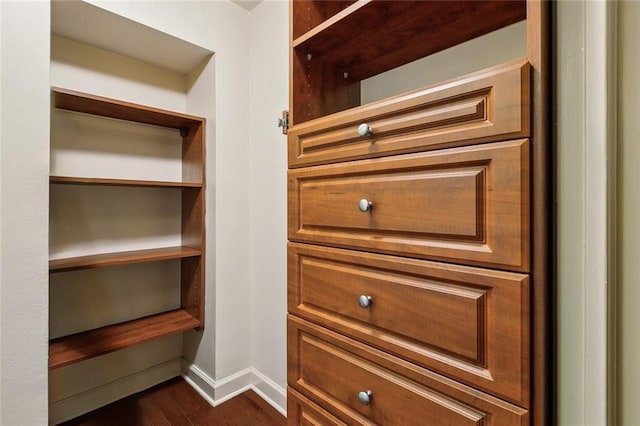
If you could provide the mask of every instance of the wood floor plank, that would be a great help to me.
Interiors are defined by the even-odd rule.
[[[193,426],[192,422],[186,417],[178,401],[171,397],[169,393],[163,390],[157,389],[149,395],[151,398],[159,408],[168,421],[173,426]]]
[[[141,414],[137,420],[143,424],[154,426],[171,426],[170,422],[156,403],[151,392],[143,392],[143,393],[131,396],[130,399],[135,400]]]
[[[181,378],[175,378],[145,391],[123,399],[67,422],[62,426],[253,426],[286,426],[286,419],[253,391],[248,391],[216,407],[212,406]]]
[[[177,401],[185,414],[189,418],[189,414],[196,413],[213,407],[195,391],[188,383],[183,380],[176,380],[168,386],[166,388],[170,396]]]

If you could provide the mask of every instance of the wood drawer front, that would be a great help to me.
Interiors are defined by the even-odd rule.
[[[347,424],[414,425],[480,425],[485,426],[502,425],[523,425],[528,423],[527,411],[384,353],[368,346],[289,315],[288,329],[289,349],[288,381],[290,386]],[[367,406],[358,401],[359,391],[372,391],[372,402]]]
[[[517,140],[476,146],[291,170],[288,174],[288,240],[351,248],[505,269],[524,272],[529,270],[529,141]],[[359,199],[372,200],[373,209],[364,213],[358,210]]]
[[[521,406],[529,407],[529,282],[528,275],[450,265],[411,259],[299,244],[290,244],[288,251],[289,278],[288,311],[423,366],[439,372]],[[372,305],[362,309],[358,304],[359,295],[372,296]]]
[[[325,410],[315,404],[294,390],[288,387],[287,394],[287,424],[294,426],[346,426],[346,424],[333,416]]]
[[[288,131],[289,167],[295,167],[366,158],[479,143],[528,137],[530,136],[529,110],[530,101],[529,76],[529,63],[519,61],[406,94],[376,102],[344,112],[296,125]],[[359,136],[357,130],[361,123],[368,123],[374,133],[370,136]]]

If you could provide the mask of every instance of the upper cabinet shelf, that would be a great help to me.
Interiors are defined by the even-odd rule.
[[[292,95],[293,123],[298,123],[357,106],[360,102],[360,81],[504,27],[526,19],[526,2],[522,0],[500,0],[496,1],[474,0],[462,1],[458,0],[444,1],[360,0],[356,1],[292,1],[293,22],[291,28],[293,91]]]
[[[53,106],[60,109],[95,115],[99,116],[176,129],[183,131],[193,126],[199,126],[205,122],[204,118],[127,102],[61,88],[53,88],[52,89],[53,99]]]
[[[312,55],[312,59],[340,67],[354,79],[361,80],[517,22],[526,19],[526,2],[513,0],[485,1],[383,1],[361,0],[350,5],[340,12],[295,39],[293,45],[296,51]]]

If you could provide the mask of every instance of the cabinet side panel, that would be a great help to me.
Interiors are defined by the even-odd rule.
[[[204,188],[199,189],[184,189],[182,196],[182,245],[195,248],[199,248],[202,252],[200,256],[182,259],[181,268],[181,307],[203,323],[204,319],[204,274],[205,270],[204,223],[205,210],[204,193]]]
[[[182,180],[186,182],[192,182],[205,183],[205,177],[204,163],[205,153],[204,143],[205,137],[205,121],[197,125],[193,125],[183,130],[189,133],[183,138],[182,159]]]
[[[358,106],[360,102],[360,81],[352,78],[346,69],[322,63],[309,52],[295,49],[292,53],[292,102],[291,109],[296,112],[291,116],[294,124],[306,121]]]
[[[540,0],[527,1],[527,47],[528,59],[531,65],[532,91],[532,180],[531,196],[532,208],[532,230],[531,234],[532,256],[532,358],[532,424],[537,425],[549,424],[552,417],[550,401],[554,400],[551,378],[554,372],[550,371],[550,330],[552,323],[550,316],[551,311],[550,296],[550,252],[551,244],[549,220],[552,214],[549,198],[551,193],[549,135],[549,30],[549,2]]]

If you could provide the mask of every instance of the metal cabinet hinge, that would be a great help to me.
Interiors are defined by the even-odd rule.
[[[282,127],[282,133],[286,135],[288,133],[289,125],[289,111],[285,109],[282,113],[282,117],[278,119],[278,127]]]

